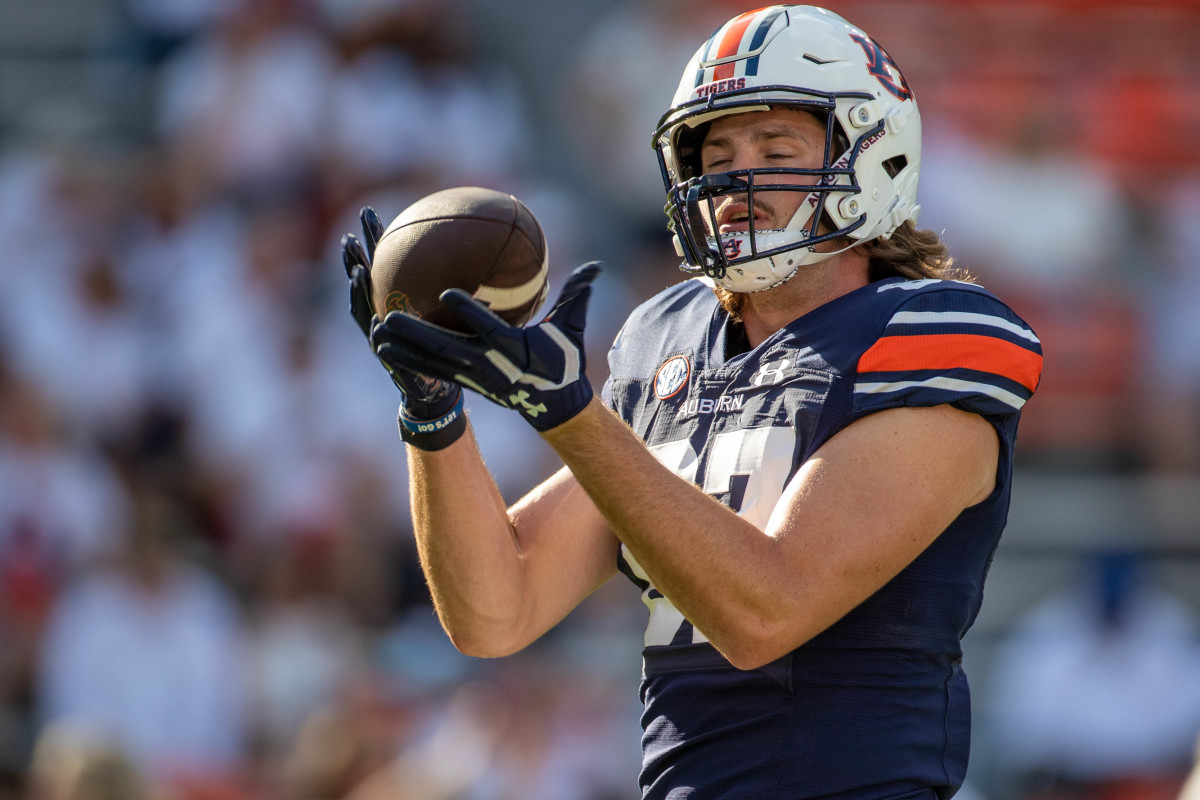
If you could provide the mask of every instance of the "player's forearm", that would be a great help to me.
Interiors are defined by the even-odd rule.
[[[447,449],[429,452],[409,447],[410,499],[419,558],[441,623],[457,648],[468,654],[482,656],[503,655],[518,647],[509,640],[521,615],[525,599],[523,567],[505,503],[479,453],[474,438],[469,432]]]
[[[545,434],[546,441],[554,447],[606,519],[620,540],[628,547],[661,592],[734,663],[751,662],[759,640],[773,635],[778,592],[788,579],[781,566],[778,543],[691,484],[663,467],[624,423],[595,400],[580,415]]]

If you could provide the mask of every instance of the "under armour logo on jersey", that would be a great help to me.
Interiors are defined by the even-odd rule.
[[[777,361],[763,363],[751,380],[751,384],[756,387],[766,385],[776,385],[783,381],[785,376],[785,372],[793,363],[788,359],[781,359]]]
[[[535,418],[541,413],[547,412],[547,408],[542,402],[535,405],[528,402],[531,395],[526,391],[523,390],[514,394],[509,397],[509,403],[514,406],[519,403],[528,415]]]

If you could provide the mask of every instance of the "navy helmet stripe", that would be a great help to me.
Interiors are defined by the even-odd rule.
[[[700,57],[699,62],[700,66],[696,73],[695,86],[698,87],[703,83],[706,69],[703,65],[709,60],[712,51],[721,31],[725,27],[722,24],[710,37],[705,44],[703,52]]]
[[[760,47],[779,15],[785,13],[785,7],[777,7],[770,14],[766,16],[758,26],[754,34],[749,48],[752,52]],[[747,61],[745,76],[756,76],[760,56],[756,55]]]

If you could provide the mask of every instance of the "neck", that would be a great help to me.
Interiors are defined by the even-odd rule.
[[[755,347],[771,335],[805,314],[868,283],[867,272],[868,259],[855,248],[833,256],[816,264],[802,266],[796,274],[781,285],[766,291],[748,294],[742,312],[745,330],[750,346]]]

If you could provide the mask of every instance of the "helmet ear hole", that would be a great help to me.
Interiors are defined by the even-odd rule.
[[[905,155],[901,154],[890,158],[882,162],[882,166],[890,178],[895,178],[908,164],[908,160]]]
[[[845,153],[850,147],[850,141],[843,129],[841,123],[837,119],[835,115],[830,114],[830,123],[833,127],[833,152],[830,159],[835,161],[839,154]]]
[[[678,165],[682,174],[677,177],[677,181],[682,182],[702,175],[701,149],[711,123],[705,122],[693,128],[686,125],[680,125],[675,138],[674,148]]]

